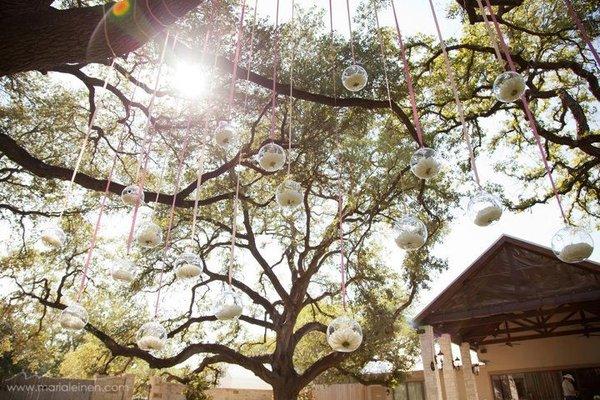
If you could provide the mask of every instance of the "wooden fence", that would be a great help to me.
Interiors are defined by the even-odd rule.
[[[331,385],[317,385],[312,390],[312,395],[315,400],[393,400],[393,395],[392,390],[378,385],[366,386],[359,384],[333,384]]]
[[[180,383],[176,382],[167,382],[162,378],[158,376],[150,377],[150,389],[149,400],[186,400],[185,393],[186,386]]]
[[[131,400],[133,393],[135,379],[133,375],[126,375],[115,377],[98,377],[94,379],[76,379],[52,378],[33,376],[28,376],[23,373],[0,382],[0,400]]]
[[[215,388],[206,391],[205,393],[209,395],[213,400],[273,400],[272,390],[246,389],[220,388]]]

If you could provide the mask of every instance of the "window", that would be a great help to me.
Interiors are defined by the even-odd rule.
[[[394,389],[394,400],[425,400],[423,382],[407,382],[400,385]]]
[[[537,372],[521,373],[498,375],[493,375],[492,380],[494,396],[494,400],[563,400],[561,385],[561,374],[556,371],[539,371]]]

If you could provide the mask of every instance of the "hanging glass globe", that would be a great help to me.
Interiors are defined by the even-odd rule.
[[[141,224],[136,233],[136,240],[139,245],[144,248],[153,248],[161,244],[163,240],[163,234],[161,228],[156,224],[150,221]]]
[[[214,314],[218,320],[229,320],[236,319],[242,314],[243,308],[240,297],[232,288],[228,287],[223,290],[218,299],[217,302],[216,310]]]
[[[131,282],[135,279],[136,273],[136,266],[134,262],[130,260],[125,259],[118,262],[117,263],[110,273],[111,276],[114,280],[122,282],[127,282],[127,283]]]
[[[234,142],[235,138],[235,130],[231,123],[224,121],[220,121],[214,134],[214,139],[217,145],[225,150],[229,149]]]
[[[200,275],[202,271],[202,266],[200,257],[194,253],[191,248],[187,248],[178,258],[175,263],[175,274],[177,278],[182,279],[194,278]]]
[[[140,186],[136,185],[131,185],[124,188],[121,194],[121,198],[123,203],[129,206],[135,206],[139,204],[144,204],[144,193]]]
[[[356,92],[362,90],[366,85],[368,78],[366,70],[361,66],[356,64],[348,67],[343,71],[342,76],[342,83],[346,89],[352,92]]]
[[[410,166],[411,170],[416,177],[426,180],[432,178],[438,174],[441,168],[441,163],[436,151],[431,148],[423,147],[417,150],[411,157]]]
[[[399,220],[396,225],[396,229],[398,234],[395,240],[398,247],[404,250],[409,251],[415,250],[423,246],[427,240],[428,234],[426,225],[419,219],[413,216],[406,216]]]
[[[524,78],[519,73],[508,71],[499,75],[495,80],[493,86],[493,92],[497,100],[501,102],[508,103],[516,101],[525,93],[526,85]]]
[[[340,316],[329,323],[327,330],[327,342],[334,351],[341,352],[352,352],[358,349],[362,343],[363,337],[362,330],[359,324],[353,319],[348,316]]]
[[[275,143],[268,143],[262,146],[258,154],[258,163],[264,170],[268,172],[272,172],[279,171],[285,164],[286,159],[286,155],[285,151],[282,147]]]
[[[294,208],[301,204],[303,199],[303,192],[300,183],[290,179],[286,179],[277,187],[276,194],[276,200],[278,204],[282,207],[286,209]]]
[[[468,214],[475,225],[483,227],[491,225],[497,222],[501,217],[503,212],[500,200],[496,197],[484,191],[481,191],[471,198],[468,205]]]
[[[40,239],[43,244],[49,248],[57,249],[63,247],[66,241],[66,234],[60,226],[56,225],[51,225],[44,228],[40,233]]]
[[[88,322],[88,314],[84,307],[77,303],[73,303],[62,310],[59,319],[60,324],[62,328],[69,330],[76,331],[80,330],[84,328]]]
[[[154,351],[161,351],[165,347],[167,339],[167,331],[159,322],[155,321],[144,323],[138,330],[136,337],[137,346],[142,350],[151,352]]]
[[[592,236],[585,230],[581,228],[572,226],[565,226],[556,232],[552,238],[551,243],[552,249],[556,256],[562,261],[569,263],[575,263],[583,261],[590,257],[594,248],[594,244]]]

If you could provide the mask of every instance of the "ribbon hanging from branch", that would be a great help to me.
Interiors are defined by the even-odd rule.
[[[119,138],[117,148],[114,154],[107,178],[107,182],[100,205],[96,221],[86,256],[84,263],[81,281],[80,280],[80,285],[77,295],[77,302],[80,302],[81,297],[85,289],[90,266],[93,258],[93,253],[97,243],[97,238],[108,199],[110,187],[118,159],[118,154],[123,148],[124,141],[129,131],[124,127],[123,132]],[[134,101],[137,89],[137,85],[135,85],[131,97],[131,101]]]
[[[547,159],[548,157],[544,149],[538,130],[535,119],[527,101],[525,94],[520,97],[526,117],[534,136],[540,155],[542,161],[544,166],[560,211],[562,217],[565,223],[569,223],[562,204],[561,198],[556,185]],[[516,68],[508,47],[506,43],[498,22],[491,6],[489,0],[485,0],[487,9],[493,22],[491,23],[484,17],[486,24],[493,26],[497,34],[501,49],[507,60],[511,71],[517,73]],[[483,16],[486,12],[481,1],[481,0],[477,0],[477,1]]]
[[[279,11],[280,1],[276,0],[275,26],[275,30],[273,52],[273,60],[272,88],[271,111],[271,121],[270,134],[269,136],[271,141],[275,140],[276,111],[277,97],[276,88],[277,90],[277,74],[279,59],[279,42],[280,38],[279,25]]]
[[[152,113],[160,81],[165,58],[166,51],[170,34],[167,32],[160,58],[158,69],[156,75],[154,87],[148,108],[148,116],[145,133],[146,148],[142,148],[142,159],[138,166],[138,170],[137,175],[139,191],[143,193],[146,175],[146,171],[152,146],[153,133],[150,129],[152,122]],[[140,196],[138,196],[133,212],[127,243],[127,254],[129,254],[131,249],[140,203]],[[173,46],[177,43],[177,38],[175,36]]]
[[[347,310],[346,271],[344,246],[343,215],[343,182],[342,159],[341,132],[336,126],[336,119],[334,114],[332,123],[333,123],[332,129],[336,130],[335,131],[337,156],[338,180],[338,208],[337,212],[340,253],[339,269],[340,273],[340,294],[344,311]],[[331,0],[329,0],[330,37],[332,55],[333,59],[332,64],[332,84],[335,98],[337,99],[337,88],[336,90],[337,75],[335,72],[335,65],[336,55],[334,49],[333,9]],[[349,3],[347,2],[348,14],[349,12]]]
[[[80,168],[91,133],[94,124],[99,111],[102,107],[102,103],[101,101],[96,105],[89,120],[83,140],[81,144],[80,148],[71,177],[64,194],[63,206],[59,216],[60,220],[63,216],[65,211],[69,206],[73,188],[74,182]],[[102,97],[107,87],[110,73],[114,70],[116,59],[113,59],[104,79],[102,90]],[[103,100],[101,96],[99,100]]]
[[[346,0],[346,7],[348,24],[349,32],[349,39],[351,50],[352,63],[356,65],[355,49],[353,33],[352,26],[352,20],[351,13],[350,4],[349,0]]]
[[[291,52],[290,67],[289,99],[288,113],[289,115],[288,138],[287,170],[287,176],[289,176],[291,171],[291,154],[292,146],[293,124],[293,92],[294,70],[295,54],[297,43],[294,43],[294,47]],[[294,18],[295,4],[295,0],[292,0],[291,9],[291,22],[292,30],[295,30]]]
[[[228,286],[232,288],[233,270],[235,259],[235,254],[237,234],[237,218],[239,203],[240,179],[240,173],[239,168],[241,164],[243,150],[241,148],[238,154],[236,165],[234,169],[236,175],[235,182],[235,193],[233,201],[232,224],[232,229],[230,247],[230,257],[228,269]],[[233,99],[233,88],[234,88],[237,76],[237,67],[239,60],[243,34],[243,24],[245,13],[245,0],[244,0],[242,6],[239,25],[235,58],[234,63],[234,76],[232,79],[232,85],[230,93],[230,109]],[[247,97],[245,97],[244,106],[244,111],[246,108]],[[254,18],[256,18],[256,3],[255,5]],[[251,49],[253,49],[253,45],[251,43]],[[276,66],[275,70],[274,74],[276,74]],[[248,75],[250,70],[248,67]]]
[[[465,118],[465,114],[463,104],[460,98],[456,77],[453,69],[450,60],[447,50],[446,44],[443,38],[435,9],[433,4],[433,0],[429,0],[429,3],[434,21],[444,60],[447,74],[447,79],[452,90],[462,128],[463,137],[469,153],[471,168],[475,182],[480,189],[481,187],[480,180],[469,132],[468,126]]]
[[[413,122],[417,133],[417,137],[420,147],[424,147],[423,130],[419,118],[417,107],[416,97],[408,60],[406,48],[403,41],[401,32],[398,21],[394,0],[392,0],[391,3],[400,50],[401,57],[403,62],[403,69],[409,93],[409,97],[412,109]]]
[[[233,67],[232,75],[229,93],[228,110],[228,117],[231,118],[231,111],[233,103],[236,83],[237,81],[237,75],[238,67],[243,39],[244,17],[245,17],[246,1],[244,0],[242,1],[241,12],[238,27],[236,44]]]
[[[373,2],[373,6],[375,18],[377,33],[381,55],[381,59],[383,68],[384,76],[384,80],[386,88],[387,97],[390,109],[392,109],[392,104],[391,93],[388,74],[387,65],[387,58],[385,52],[385,48],[378,15],[378,10],[377,6],[375,2]]]
[[[571,0],[564,0],[567,7],[568,12],[570,16],[575,23],[579,31],[582,38],[592,53],[595,59],[597,67],[600,68],[600,57],[596,49],[593,44],[591,39],[577,13],[573,5]]]

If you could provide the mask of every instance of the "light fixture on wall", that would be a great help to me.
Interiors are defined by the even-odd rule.
[[[435,359],[438,366],[438,369],[443,369],[444,359],[444,353],[440,350],[438,354],[436,355]]]
[[[462,367],[462,363],[458,356],[453,361],[453,368],[456,369],[460,369]]]
[[[472,365],[472,371],[474,375],[479,375],[480,371],[480,364],[478,363],[476,363]]]

